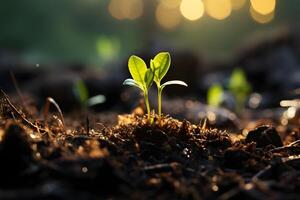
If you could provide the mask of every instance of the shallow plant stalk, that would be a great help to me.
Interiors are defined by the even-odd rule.
[[[151,118],[151,113],[150,104],[149,103],[148,92],[144,92],[145,102],[148,115],[148,120],[152,119]]]
[[[161,110],[162,106],[162,90],[160,86],[161,85],[156,86],[158,87],[158,116],[160,119],[162,112]]]

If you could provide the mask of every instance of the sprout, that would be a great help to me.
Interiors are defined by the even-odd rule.
[[[129,70],[131,75],[133,79],[126,79],[123,83],[123,85],[135,86],[142,90],[143,92],[144,97],[149,121],[151,118],[151,111],[148,96],[148,91],[153,82],[154,74],[151,68],[148,68],[143,60],[137,56],[134,56],[134,55],[129,58],[128,65]]]
[[[251,91],[251,86],[249,82],[248,82],[245,74],[244,71],[238,68],[234,70],[229,80],[229,82],[228,87],[230,91],[234,96],[237,102],[236,107],[237,111],[241,111],[240,110],[243,106],[247,97]]]
[[[89,97],[89,93],[87,88],[84,82],[80,79],[81,80],[78,80],[75,84],[73,88],[73,90],[80,103],[82,107],[86,109],[87,107],[87,105]]]
[[[162,91],[166,86],[171,85],[182,85],[187,87],[187,85],[184,81],[176,80],[168,81],[161,85],[161,81],[168,71],[171,63],[170,53],[166,52],[162,52],[157,54],[154,59],[151,59],[150,64],[150,68],[147,68],[147,66],[143,60],[137,56],[130,56],[128,63],[128,67],[131,75],[133,79],[126,79],[123,83],[123,85],[135,86],[142,90],[143,92],[149,120],[151,119],[151,111],[149,102],[148,97],[148,91],[154,81],[156,83],[158,91],[158,114],[159,118],[161,117],[162,95]]]
[[[219,84],[213,84],[208,90],[207,97],[207,101],[208,105],[216,107],[219,107],[221,104],[223,100],[223,95],[224,91],[221,85]]]
[[[78,98],[79,101],[81,105],[81,107],[87,110],[88,107],[93,106],[95,105],[104,103],[106,101],[106,97],[105,96],[100,94],[95,96],[90,97],[89,94],[88,88],[87,87],[83,80],[82,81],[81,79],[77,81],[73,87],[73,90],[75,94],[76,98]]]
[[[164,77],[168,71],[170,67],[171,63],[171,58],[169,53],[167,52],[161,52],[155,56],[153,60],[150,61],[150,66],[152,70],[154,73],[154,81],[156,84],[158,92],[158,116],[161,117],[162,97],[162,91],[164,88],[165,87],[169,85],[180,85],[188,87],[186,86],[188,85],[184,82],[179,80],[176,80],[168,81],[163,84],[161,84],[161,81]]]

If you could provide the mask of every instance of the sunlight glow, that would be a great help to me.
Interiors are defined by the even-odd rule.
[[[143,1],[141,0],[111,0],[108,6],[108,9],[111,15],[115,18],[119,20],[130,19],[128,20],[133,20],[139,18],[143,13]]]
[[[274,11],[266,15],[263,15],[257,12],[256,13],[256,9],[255,11],[254,9],[251,5],[250,9],[250,13],[252,18],[257,22],[263,24],[267,23],[273,20],[274,18]]]
[[[232,10],[231,1],[229,0],[206,0],[205,3],[205,7],[207,14],[213,18],[220,20],[222,20],[230,16]]]
[[[235,10],[241,9],[245,4],[246,2],[246,0],[231,0],[232,9]]]
[[[178,8],[180,6],[181,0],[161,0],[161,3],[165,5],[166,7],[171,8]]]
[[[181,16],[178,7],[173,7],[167,6],[164,2],[163,0],[157,7],[156,10],[156,18],[159,25],[166,29],[173,29],[179,25],[181,20]],[[168,1],[170,0],[166,0]]]
[[[183,16],[187,19],[193,21],[198,19],[202,17],[204,13],[204,5],[202,1],[203,0],[182,0],[181,4],[180,5],[180,10]]]
[[[276,4],[276,0],[251,0],[251,5],[254,10],[258,13],[262,15],[266,15],[271,13],[274,12]]]

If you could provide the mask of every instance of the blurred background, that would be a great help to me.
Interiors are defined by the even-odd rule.
[[[234,110],[237,99],[227,95],[226,90],[232,90],[232,81],[237,80],[235,84],[243,86],[236,91],[245,90],[246,107],[261,108],[278,107],[282,99],[294,99],[299,96],[300,78],[300,36],[298,31],[300,16],[299,2],[290,0],[42,0],[8,0],[2,2],[0,8],[0,69],[1,87],[8,91],[15,91],[16,83],[24,91],[28,91],[42,99],[50,95],[60,102],[65,110],[72,109],[73,102],[86,91],[86,96],[104,95],[106,103],[100,109],[109,109],[120,104],[123,111],[129,110],[139,103],[137,99],[132,99],[131,90],[124,92],[123,79],[128,78],[127,61],[132,53],[140,56],[147,61],[161,51],[170,51],[172,58],[172,66],[167,79],[173,78],[182,80],[190,84],[188,89],[177,88],[166,91],[166,95],[186,97],[205,103],[225,106]],[[221,91],[223,100],[209,103],[208,93],[213,89]],[[189,101],[185,106],[196,106]],[[234,78],[233,71],[238,68]]]
[[[300,18],[298,14],[300,8],[297,1],[271,0],[151,0],[32,0],[23,1],[12,0],[1,2],[0,13],[0,23],[1,27],[0,40],[1,51],[15,53],[25,62],[31,64],[55,62],[77,62],[101,67],[114,60],[127,57],[140,50],[154,47],[171,47],[175,49],[189,50],[198,55],[204,55],[211,59],[230,59],[241,45],[250,42],[256,37],[264,37],[269,38],[279,29],[296,26]]]

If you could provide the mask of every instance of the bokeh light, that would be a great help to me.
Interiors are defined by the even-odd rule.
[[[276,0],[251,0],[251,5],[254,10],[258,13],[262,15],[266,15],[272,12],[274,12],[276,4]]]
[[[241,9],[245,4],[246,2],[246,0],[231,0],[232,9],[235,10]]]
[[[205,7],[207,14],[213,18],[220,20],[222,20],[226,18],[230,15],[232,10],[231,1],[229,0],[205,0]]]
[[[156,11],[156,19],[159,25],[166,29],[173,29],[177,27],[180,23],[181,19],[180,11],[179,11],[178,7],[174,6],[175,7],[171,6],[171,7],[164,3],[164,1],[163,1],[157,6]],[[164,0],[167,1],[171,1],[169,0]],[[173,1],[174,2],[177,0]],[[179,4],[178,5],[179,7]]]
[[[181,0],[161,0],[161,3],[165,5],[163,6],[165,6],[169,8],[178,8],[180,6]]]
[[[253,19],[257,22],[263,24],[267,23],[273,20],[274,18],[274,11],[266,15],[263,15],[257,12],[256,11],[251,5],[250,7],[250,14]]]
[[[115,18],[119,20],[129,19],[131,20],[139,18],[143,13],[143,1],[141,0],[111,0],[109,4],[108,9],[111,15]]]
[[[203,0],[182,0],[181,4],[180,5],[180,10],[183,16],[187,19],[193,21],[198,19],[202,17],[204,13],[204,5],[202,1]]]

